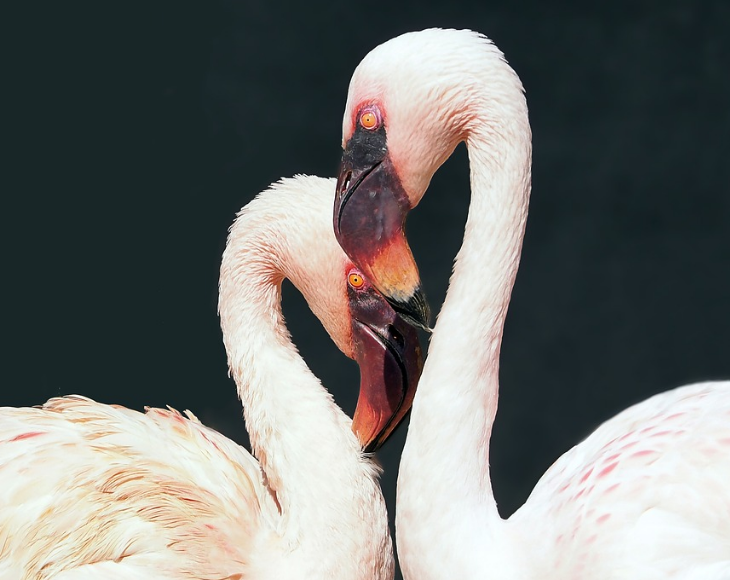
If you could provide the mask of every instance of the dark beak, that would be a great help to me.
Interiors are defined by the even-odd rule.
[[[416,329],[401,318],[373,288],[353,297],[351,288],[351,308],[353,337],[355,346],[355,357],[360,367],[361,376],[360,391],[352,428],[358,437],[364,452],[375,452],[388,438],[410,410],[423,366],[422,354]]]
[[[405,220],[411,205],[384,147],[377,149],[362,141],[367,137],[371,142],[375,136],[356,134],[349,141],[343,155],[338,178],[334,212],[334,229],[338,242],[350,258],[391,304],[397,312],[410,322],[423,329],[429,330],[430,312],[421,284],[417,267],[405,235]]]

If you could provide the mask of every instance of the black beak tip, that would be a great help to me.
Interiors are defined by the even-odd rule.
[[[366,446],[362,451],[363,453],[367,454],[374,453],[381,447],[381,443],[379,439],[380,438],[378,438]]]
[[[419,286],[411,297],[405,301],[390,299],[388,300],[399,315],[410,324],[427,332],[431,333],[430,322],[430,309],[424,293],[420,286]]]

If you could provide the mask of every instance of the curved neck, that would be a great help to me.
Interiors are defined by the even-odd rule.
[[[402,457],[398,483],[397,536],[400,554],[420,551],[418,525],[422,529],[461,528],[476,545],[477,553],[501,550],[503,520],[499,517],[491,486],[489,470],[489,443],[497,408],[500,345],[507,308],[518,266],[530,190],[530,130],[523,98],[509,119],[497,131],[485,121],[467,136],[471,173],[472,196],[462,246],[457,256],[447,295],[434,330],[428,356],[413,406],[408,436]],[[442,557],[455,562],[454,576],[458,576],[457,569],[475,563],[474,552],[465,558],[458,558],[468,546],[444,545]],[[416,577],[426,579],[433,574],[425,566],[416,573],[404,573],[406,578]],[[470,577],[470,570],[462,568],[463,575]]]
[[[351,431],[351,420],[336,404],[299,355],[285,326],[280,306],[282,274],[272,265],[282,261],[276,255],[278,249],[246,235],[241,227],[231,238],[224,254],[221,271],[219,307],[224,340],[229,359],[229,365],[243,405],[246,424],[254,454],[259,461],[268,484],[279,504],[285,533],[296,535],[289,539],[296,545],[306,544],[310,538],[324,541],[344,527],[351,525],[360,507],[377,511],[382,500],[374,466],[362,456],[357,438]]]

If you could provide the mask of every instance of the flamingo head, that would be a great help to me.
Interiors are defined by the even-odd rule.
[[[364,452],[376,451],[387,439],[404,418],[411,407],[423,366],[422,354],[416,329],[402,318],[356,267],[349,265],[347,272],[348,309],[350,314],[353,355],[360,368],[361,380],[358,402],[353,419],[353,430],[358,437]]]
[[[340,350],[358,363],[361,377],[359,395],[352,427],[364,451],[371,452],[381,446],[406,415],[411,406],[423,365],[423,358],[417,330],[402,318],[347,257],[337,243],[331,225],[330,214],[335,182],[313,177],[299,176],[280,181],[248,205],[232,231],[231,237],[247,248],[258,246],[257,254],[267,255],[274,264],[273,276],[277,281],[287,277],[303,295],[309,306]],[[262,262],[257,258],[256,268]]]
[[[421,287],[418,270],[404,233],[406,216],[421,200],[433,175],[461,141],[468,140],[471,131],[490,109],[490,99],[499,101],[499,91],[485,97],[484,90],[495,67],[508,68],[500,53],[487,38],[471,31],[433,29],[401,35],[372,50],[357,67],[351,80],[343,123],[343,150],[334,205],[334,230],[339,243],[353,261],[397,310],[424,326],[428,325],[428,310]]]
[[[298,283],[295,276],[292,281],[301,289],[311,308],[342,352],[357,362],[360,372],[360,387],[352,428],[365,452],[375,452],[388,438],[405,417],[411,407],[423,366],[423,357],[417,330],[410,322],[405,320],[373,286],[366,277],[344,254],[335,241],[329,228],[333,253],[327,263],[333,267],[320,268],[310,273],[307,283]],[[321,260],[327,253],[320,240],[316,259]]]

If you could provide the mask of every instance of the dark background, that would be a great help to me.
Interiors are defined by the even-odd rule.
[[[726,0],[598,3],[486,2],[323,3],[207,0],[196,3],[172,2],[25,5],[26,13],[11,19],[11,66],[4,74],[6,155],[3,192],[3,346],[0,405],[32,405],[56,395],[78,393],[139,409],[146,405],[190,408],[205,422],[244,443],[245,433],[233,383],[228,378],[216,312],[217,273],[228,227],[238,209],[274,179],[299,173],[334,176],[339,159],[342,115],[350,73],[368,50],[398,33],[433,26],[471,28],[491,36],[520,75],[526,87],[534,133],[533,195],[523,258],[507,323],[502,359],[502,393],[492,452],[494,488],[503,515],[512,513],[553,460],[617,411],[650,395],[687,382],[730,376],[730,187],[730,4]],[[467,161],[462,148],[439,172],[428,195],[409,220],[409,233],[434,310],[438,310],[462,232],[468,201]],[[285,314],[307,361],[349,413],[354,407],[357,367],[337,352],[291,286],[285,292]],[[398,458],[406,431],[402,428],[380,455],[386,469],[382,484],[392,507]]]

